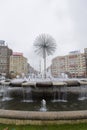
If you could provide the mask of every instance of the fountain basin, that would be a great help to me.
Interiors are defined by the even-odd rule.
[[[45,99],[47,103],[47,111],[55,111],[68,110],[66,111],[75,110],[86,110],[87,108],[86,102],[87,98],[87,86],[86,84],[79,86],[67,86],[66,82],[61,81],[49,82],[37,82],[37,84],[34,80],[34,82],[31,82],[22,83],[22,87],[17,87],[7,86],[10,84],[2,84],[0,92],[0,108],[3,109],[3,108],[6,109],[12,110],[10,109],[17,110],[23,110],[28,111],[26,110],[33,111],[39,111],[40,109],[41,104],[40,103],[42,99]],[[82,103],[81,100],[84,100]],[[84,103],[83,104],[83,105],[80,104]],[[28,83],[28,85],[26,84]],[[43,110],[42,108],[41,110]]]
[[[34,81],[30,80],[32,81],[27,81],[23,79],[18,80],[20,79],[15,79],[13,80],[9,80],[8,82],[6,81],[1,81],[0,84],[4,84],[7,85],[7,84],[11,86],[17,86],[15,87],[19,86],[17,87],[21,86],[20,87],[24,86],[24,87],[28,86],[37,87],[42,87],[47,86],[45,87],[59,86],[65,86],[65,85],[70,87],[71,86],[79,86],[83,84],[87,85],[87,81],[85,80],[79,80],[81,79],[75,80],[77,79],[73,80],[74,79],[70,80],[72,79],[63,80],[59,80],[49,81],[50,80],[46,81],[44,80],[38,81]]]
[[[16,121],[20,122],[20,124],[25,122],[25,124],[34,123],[32,122],[40,123],[44,121],[45,122],[52,122],[57,123],[62,121],[63,122],[72,122],[72,120],[76,121],[80,120],[79,121],[87,120],[87,107],[86,103],[87,95],[86,96],[87,89],[86,84],[83,84],[80,86],[67,86],[66,82],[43,82],[45,83],[36,82],[40,84],[39,85],[34,82],[33,86],[32,83],[27,85],[27,83],[22,83],[22,87],[11,87],[11,85],[9,89],[8,85],[10,84],[1,84],[4,86],[0,86],[6,89],[4,90],[5,94],[3,93],[4,94],[3,97],[0,97],[0,109],[1,107],[0,114],[0,123],[2,123],[2,121],[9,122],[11,123],[12,121],[17,123]],[[12,97],[13,97],[11,101],[2,101],[3,98],[6,97],[6,94],[11,94]],[[45,99],[46,101],[46,106],[44,106],[45,110],[46,111],[39,111],[44,109],[40,108],[41,104],[40,104],[42,99]],[[75,94],[74,96],[72,96],[73,94],[71,93],[78,93],[76,96],[76,102],[73,99],[75,98]],[[85,95],[85,101],[79,101],[78,98],[80,99],[83,98]],[[30,98],[33,98],[32,102],[27,102],[26,101],[29,97],[29,99],[28,101],[30,101]],[[82,91],[81,95],[78,94]],[[15,95],[14,98],[12,95]],[[46,85],[48,86],[43,86]],[[34,95],[37,94],[36,96]],[[7,110],[2,110],[5,109]],[[85,85],[85,87],[83,86]],[[70,91],[70,95],[69,93]],[[21,94],[21,98],[20,96]],[[39,101],[39,105],[38,103]],[[31,110],[30,108],[31,106]],[[51,110],[50,108],[51,106]],[[56,111],[55,109],[56,107]],[[80,95],[80,98],[79,97]],[[39,98],[36,98],[37,97]],[[61,111],[62,110],[64,111]],[[71,111],[72,110],[74,111]]]
[[[87,110],[83,111],[65,111],[61,112],[63,111],[59,112],[36,112],[30,111],[32,112],[26,111],[27,112],[23,111],[19,111],[7,110],[1,110],[0,108],[0,123],[9,124],[24,124],[22,125],[27,124],[44,124],[42,123],[46,124],[51,123],[51,124],[55,123],[58,124],[69,123],[73,123],[73,122],[75,123],[78,122],[76,123],[81,122],[87,122]]]

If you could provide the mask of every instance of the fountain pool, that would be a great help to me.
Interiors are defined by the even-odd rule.
[[[33,95],[36,93],[29,87],[25,87],[27,88],[21,87],[14,87],[6,86],[6,88],[2,86],[0,88],[0,109],[10,110],[31,111],[63,111],[80,110],[87,110],[87,86],[70,87],[66,88],[56,89],[57,88],[53,89],[52,88],[53,92],[51,94],[47,95],[49,93],[45,93],[44,90],[41,94]]]

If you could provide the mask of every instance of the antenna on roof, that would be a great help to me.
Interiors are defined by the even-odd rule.
[[[5,46],[5,41],[4,40],[0,40],[0,46]]]

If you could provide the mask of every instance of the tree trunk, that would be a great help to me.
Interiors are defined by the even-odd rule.
[[[46,79],[46,52],[44,48],[44,79]]]

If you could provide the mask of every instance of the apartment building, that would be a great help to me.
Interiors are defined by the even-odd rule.
[[[5,44],[7,43],[3,40],[0,40],[0,75],[3,75],[8,77],[9,73],[9,63],[10,57],[12,54],[12,50],[7,47],[9,46]]]
[[[11,55],[13,56],[10,56],[10,67],[9,71],[10,69],[10,74],[13,74],[15,76],[20,75],[21,77],[24,73],[25,76],[28,72],[28,68],[27,57],[26,59],[23,55],[23,53],[15,52]]]
[[[66,57],[68,57],[68,61],[66,62],[68,63],[67,70],[71,75],[71,77],[86,77],[86,68],[85,55],[84,53],[74,53],[76,54],[71,54]]]
[[[68,74],[69,77],[86,77],[86,64],[85,53],[81,53],[78,51],[73,51],[68,54],[70,55],[60,56],[59,56],[53,59],[52,61],[51,72],[53,77],[60,77],[62,73]]]
[[[66,60],[66,56],[59,56],[57,57],[52,60],[51,71],[53,77],[59,77],[61,74],[62,73],[66,72],[67,67],[66,69],[67,64]]]

